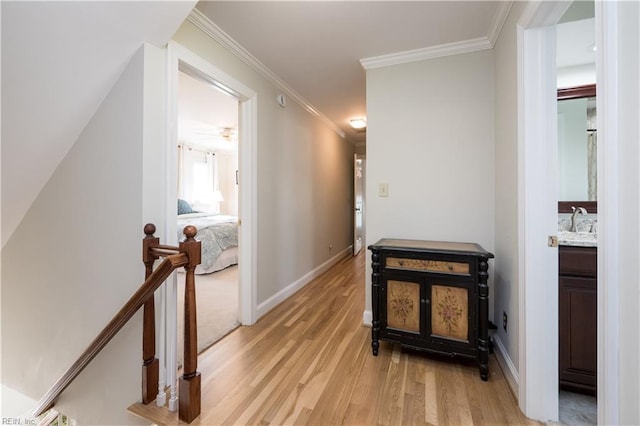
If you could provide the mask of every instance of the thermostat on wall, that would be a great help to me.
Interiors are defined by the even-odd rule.
[[[280,106],[284,108],[286,105],[286,98],[284,94],[278,94],[277,97],[277,101]]]

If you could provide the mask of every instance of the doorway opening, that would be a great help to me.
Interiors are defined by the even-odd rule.
[[[215,66],[210,62],[175,42],[170,42],[168,48],[168,109],[167,132],[168,136],[167,153],[167,208],[170,218],[176,214],[176,208],[178,172],[178,99],[179,73],[184,72],[218,89],[235,103],[237,118],[237,166],[233,173],[232,183],[237,189],[238,245],[239,306],[238,319],[242,325],[251,325],[256,321],[257,311],[257,207],[257,175],[256,171],[257,149],[257,93]],[[168,327],[172,326],[172,309],[176,295],[173,291],[168,294],[167,314],[168,318]],[[170,236],[177,235],[177,220],[167,220],[166,233]],[[234,137],[233,131],[223,128],[221,138]],[[170,329],[166,332],[171,336],[174,332]]]
[[[165,159],[166,217],[164,233],[168,242],[176,244],[179,235],[177,215],[178,185],[178,112],[180,71],[200,80],[230,96],[235,101],[237,118],[237,167],[233,177],[233,184],[237,186],[237,207],[238,227],[237,261],[238,303],[236,320],[243,325],[251,325],[256,321],[257,305],[257,176],[256,169],[257,147],[257,93],[213,65],[207,60],[195,54],[178,43],[171,41],[167,46],[167,135]],[[178,403],[177,393],[178,345],[178,285],[177,274],[173,274],[161,295],[160,312],[161,319],[157,352],[164,368],[160,376],[160,387],[164,389],[164,384],[170,385],[170,393],[167,397],[170,411],[176,411]],[[214,180],[214,195],[206,200],[215,208],[222,208],[224,197],[216,199]],[[209,174],[209,166],[199,166],[201,175]],[[233,132],[224,130],[222,137],[233,136]],[[163,391],[157,399],[161,405],[165,396]],[[222,182],[218,181],[218,191],[223,188]]]
[[[365,198],[366,188],[365,190],[366,158],[364,154],[354,154],[354,230],[353,253],[354,256],[358,255],[361,251],[366,240],[365,233],[364,211],[365,209]]]
[[[588,1],[574,1],[562,16],[556,26],[556,61],[558,100],[558,234],[567,236],[559,248],[558,307],[558,329],[559,421],[564,424],[597,424],[597,245],[597,157],[595,3]],[[588,237],[579,243],[590,245],[577,247],[571,239],[572,231]]]
[[[238,142],[239,100],[184,67],[180,67],[178,74],[178,97],[177,194],[178,232],[188,225],[194,225],[198,230],[196,237],[202,244],[202,261],[195,271],[197,314],[198,352],[200,353],[230,332],[239,325],[239,284],[238,197],[239,191],[238,168]],[[178,302],[178,329],[181,329],[183,319],[182,304]],[[178,286],[178,301],[184,297],[184,287]],[[182,335],[179,334],[178,349],[181,354]]]
[[[558,307],[558,250],[541,237],[558,234],[557,126],[556,25],[571,4],[543,2],[527,6],[518,23],[518,82],[519,216],[520,262],[519,292],[520,304],[519,351],[520,380],[518,394],[520,408],[529,418],[558,421]],[[618,398],[617,355],[611,355],[618,346],[616,312],[618,290],[613,279],[606,288],[602,282],[603,270],[616,255],[615,245],[612,253],[604,248],[598,252],[597,315],[597,371],[598,401],[597,408],[599,423],[616,423]],[[597,100],[599,140],[615,135],[610,124],[616,111],[610,107],[615,105],[617,76],[614,72],[607,72],[616,62],[616,50],[608,48],[615,34],[615,4],[595,2],[596,25],[595,32],[597,45],[596,62],[599,71]],[[608,157],[613,149],[601,143],[597,162],[600,169],[598,175],[599,221],[608,226],[612,223],[608,193],[610,189],[617,190],[615,179],[609,179],[602,158]],[[610,233],[603,238],[598,235],[598,243],[609,247]],[[545,342],[545,351],[535,351],[540,342]]]

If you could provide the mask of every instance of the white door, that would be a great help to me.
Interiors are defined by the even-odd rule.
[[[362,248],[364,241],[364,227],[363,223],[364,199],[364,183],[365,159],[357,154],[355,154],[354,157],[354,233],[353,252],[354,256],[358,254]]]

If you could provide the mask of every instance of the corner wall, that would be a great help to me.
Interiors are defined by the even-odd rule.
[[[518,101],[517,66],[517,23],[528,2],[514,2],[507,19],[493,49],[495,61],[495,129],[496,133],[495,162],[495,262],[494,285],[495,289],[494,306],[498,328],[494,336],[501,362],[512,389],[517,395],[519,376],[518,372],[519,350],[519,277],[518,254],[519,250],[518,233]],[[507,313],[508,319],[507,331],[502,330],[502,312]]]
[[[2,251],[2,373],[3,383],[34,399],[39,399],[72,364],[143,282],[144,270],[141,260],[142,226],[147,221],[161,221],[164,210],[158,185],[146,175],[162,171],[163,162],[154,166],[143,159],[162,157],[163,145],[155,145],[151,140],[162,134],[162,87],[157,85],[164,72],[163,55],[157,48],[146,46],[139,49],[49,180]],[[127,414],[127,407],[140,399],[142,322],[139,312],[114,338],[58,399],[56,406],[79,424],[142,424],[138,419]]]
[[[429,60],[367,70],[367,164],[366,187],[367,211],[366,215],[367,245],[373,244],[381,238],[398,238],[471,242],[479,243],[488,251],[494,252],[495,203],[494,188],[494,102],[493,51],[488,50]],[[370,318],[371,301],[370,280],[371,264],[367,261],[367,276],[365,321]],[[378,196],[378,186],[383,183],[388,184],[389,197]],[[494,293],[491,286],[493,265],[490,261],[490,301]]]

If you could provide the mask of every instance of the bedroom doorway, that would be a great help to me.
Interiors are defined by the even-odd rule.
[[[179,67],[178,78],[177,141],[177,194],[178,232],[188,225],[194,225],[198,230],[196,238],[202,242],[202,262],[196,269],[198,352],[205,350],[240,325],[239,310],[239,284],[238,197],[239,191],[238,168],[238,144],[239,100],[231,94],[222,90],[187,67]],[[182,325],[182,304],[178,303],[178,330]],[[184,287],[178,286],[178,301],[184,297]]]
[[[174,41],[169,41],[167,49],[167,104],[165,168],[165,210],[164,233],[169,244],[177,244],[178,234],[177,214],[178,184],[178,114],[179,76],[180,70],[213,86],[235,99],[238,118],[237,133],[237,172],[234,171],[234,182],[237,182],[238,254],[237,276],[238,290],[237,321],[243,325],[252,325],[257,319],[257,186],[256,169],[257,147],[257,93],[215,66],[210,62]],[[175,272],[162,290],[160,297],[160,324],[158,332],[158,357],[163,368],[160,377],[158,403],[167,398],[170,411],[177,409],[177,373],[179,364],[178,353],[178,320],[178,280]],[[165,396],[164,387],[166,383],[171,391]]]

